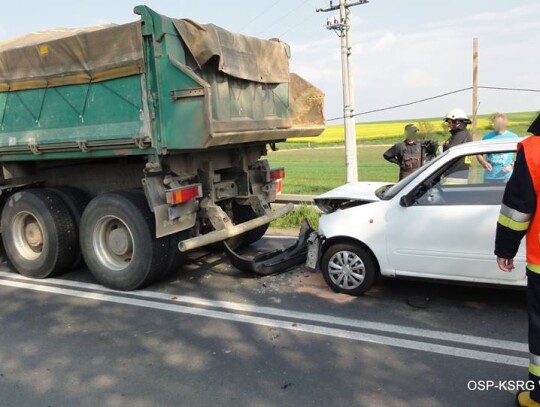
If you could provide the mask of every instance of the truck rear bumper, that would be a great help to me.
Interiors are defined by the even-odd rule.
[[[291,202],[281,208],[274,210],[269,214],[257,218],[246,222],[202,235],[182,241],[178,244],[178,248],[181,252],[185,252],[214,243],[223,241],[259,227],[269,223],[278,218],[290,212],[295,207]]]
[[[226,253],[233,266],[240,270],[254,273],[260,275],[267,275],[276,274],[285,271],[290,268],[303,264],[305,262],[308,251],[308,244],[311,237],[315,232],[313,228],[306,218],[302,223],[298,239],[293,245],[285,249],[276,250],[258,255],[250,259],[242,256],[236,253],[225,243],[225,247]]]

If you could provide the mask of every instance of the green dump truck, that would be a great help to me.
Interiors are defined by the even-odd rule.
[[[324,127],[322,92],[289,70],[290,47],[278,40],[263,40],[232,33],[218,27],[159,15],[145,5],[134,8],[141,21],[126,24],[37,32],[0,43],[0,165],[1,234],[7,257],[15,269],[27,277],[46,278],[85,264],[99,282],[114,289],[132,290],[158,280],[179,267],[187,251],[226,240],[229,246],[242,247],[261,238],[270,222],[291,209],[287,206],[274,212],[270,207],[280,189],[285,170],[268,168],[267,149],[288,138],[319,135]]]

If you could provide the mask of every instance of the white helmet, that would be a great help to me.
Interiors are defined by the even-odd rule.
[[[449,111],[446,115],[444,119],[447,120],[460,120],[464,122],[465,123],[469,123],[471,122],[466,114],[462,109],[457,109],[457,108]]]

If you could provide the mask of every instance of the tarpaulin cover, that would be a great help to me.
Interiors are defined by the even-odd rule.
[[[191,20],[183,19],[174,19],[174,24],[178,32],[199,66],[203,66],[214,57],[218,57],[218,69],[231,76],[241,79],[262,83],[285,83],[289,81],[289,49],[288,45],[277,40],[264,40],[233,33],[211,24],[201,25]]]
[[[105,25],[76,29],[59,29],[30,33],[13,39],[0,42],[0,92],[95,82],[137,74],[144,71],[141,28],[140,22],[121,25]]]

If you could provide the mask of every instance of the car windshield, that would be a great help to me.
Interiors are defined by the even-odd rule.
[[[396,184],[392,184],[386,185],[378,189],[375,193],[378,198],[382,200],[390,200],[414,180],[443,157],[448,152],[445,152],[434,159],[425,165],[409,176],[405,178]]]

